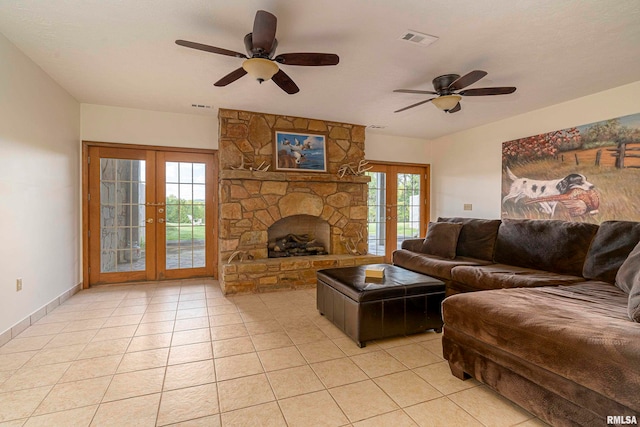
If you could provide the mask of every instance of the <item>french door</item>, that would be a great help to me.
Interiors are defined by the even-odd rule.
[[[89,146],[87,159],[88,215],[87,234],[88,254],[86,251],[89,284],[113,283],[208,276],[215,276],[216,240],[214,235],[215,213],[215,163],[214,154],[96,146]]]
[[[370,254],[384,255],[386,262],[391,262],[393,251],[401,247],[401,243],[405,240],[424,236],[426,232],[426,227],[429,221],[428,188],[429,166],[423,166],[388,164],[370,164],[373,168],[366,173],[371,179],[368,190],[368,245]]]

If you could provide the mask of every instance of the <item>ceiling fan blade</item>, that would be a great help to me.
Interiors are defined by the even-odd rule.
[[[263,10],[258,10],[255,17],[252,35],[253,45],[253,49],[260,49],[266,53],[270,53],[275,39],[277,24],[277,18],[272,14]]]
[[[413,108],[420,105],[424,104],[431,101],[436,98],[431,98],[408,106],[398,110],[394,111],[394,113],[396,113],[404,111],[408,109]]]
[[[285,72],[280,69],[271,79],[284,91],[289,94],[294,94],[299,92],[299,88],[293,81]]]
[[[241,58],[248,58],[244,54],[237,52],[225,49],[199,43],[182,40],[176,40],[175,43],[181,46],[213,53]]]
[[[399,90],[394,90],[393,92],[397,93],[401,93],[420,94],[428,94],[437,95],[437,93],[432,91],[415,90],[397,89]]]
[[[499,95],[510,94],[516,91],[516,87],[493,87],[489,88],[482,88],[470,89],[463,91],[459,92],[459,95],[464,96],[478,96]]]
[[[449,85],[448,90],[454,91],[462,89],[478,81],[487,75],[487,72],[479,70],[474,70],[463,76],[459,78]]]
[[[247,74],[248,73],[244,70],[245,69],[241,67],[237,69],[236,69],[216,82],[215,81],[214,86],[221,87],[225,86],[237,80]]]
[[[274,61],[287,65],[316,66],[322,66],[337,65],[339,62],[339,58],[337,54],[317,53],[287,53],[278,55],[274,59]]]
[[[446,111],[448,113],[453,113],[457,112],[461,110],[461,104],[458,102],[455,107],[451,109]]]

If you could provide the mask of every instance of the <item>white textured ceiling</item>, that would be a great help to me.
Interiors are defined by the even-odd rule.
[[[378,133],[430,139],[639,80],[640,76],[640,1],[629,0],[295,0],[1,0],[0,5],[0,31],[80,102],[182,113],[216,115],[219,107],[292,115],[387,127]],[[271,82],[260,85],[247,76],[221,89],[212,83],[241,65],[241,60],[176,46],[175,39],[183,39],[244,52],[243,36],[251,31],[256,10],[267,10],[278,16],[278,53],[323,51],[340,55],[340,65],[333,67],[281,66],[302,89],[297,95],[287,95]],[[448,116],[429,103],[401,113],[392,112],[427,97],[391,92],[398,88],[432,90],[431,80],[438,75],[453,73],[461,75],[475,69],[486,70],[490,74],[472,87],[495,86],[517,86],[516,94],[494,97],[464,97],[461,111]],[[439,36],[439,40],[427,48],[397,40],[408,29]],[[195,110],[192,103],[212,105],[212,110]]]

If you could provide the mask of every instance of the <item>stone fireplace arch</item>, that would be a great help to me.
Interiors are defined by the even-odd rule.
[[[285,217],[297,215],[308,215],[317,217],[321,216],[324,206],[324,202],[322,198],[314,194],[308,193],[290,193],[283,196],[278,203],[281,217]]]

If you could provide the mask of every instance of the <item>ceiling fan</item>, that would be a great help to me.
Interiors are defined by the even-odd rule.
[[[400,93],[439,95],[436,97],[425,100],[395,111],[397,113],[423,104],[431,101],[438,108],[448,113],[454,113],[461,110],[460,100],[464,96],[481,96],[510,94],[516,91],[516,87],[498,87],[480,88],[461,90],[471,85],[486,76],[487,72],[479,70],[474,70],[461,77],[456,74],[448,74],[437,77],[432,81],[435,91],[430,91],[399,89],[393,91]]]
[[[277,64],[307,66],[321,66],[336,65],[340,62],[338,55],[323,53],[287,53],[274,56],[278,42],[276,38],[277,18],[272,14],[263,10],[258,10],[255,16],[253,31],[244,37],[244,43],[248,56],[242,53],[208,45],[182,40],[176,40],[176,44],[187,47],[213,53],[245,59],[241,67],[233,71],[213,84],[218,87],[225,86],[239,79],[248,73],[261,82],[271,79],[283,90],[290,95],[299,92],[299,88],[293,81]]]

